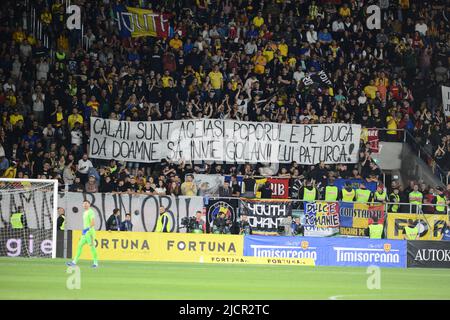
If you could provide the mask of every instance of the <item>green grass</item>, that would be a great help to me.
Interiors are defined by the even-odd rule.
[[[286,266],[182,263],[101,261],[100,269],[90,269],[90,261],[81,261],[79,265],[81,272],[81,290],[68,290],[65,284],[69,276],[66,272],[65,260],[55,259],[0,258],[0,299],[181,299],[209,300],[216,299],[375,299],[450,299],[450,271],[443,269],[381,269],[381,290],[368,290],[366,284],[368,276],[365,268]]]

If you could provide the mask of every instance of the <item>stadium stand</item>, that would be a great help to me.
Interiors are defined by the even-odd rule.
[[[273,166],[243,164],[167,163],[149,164],[91,159],[87,157],[91,116],[120,120],[139,121],[210,118],[301,124],[322,123],[359,123],[365,128],[379,128],[382,141],[408,141],[428,154],[428,163],[439,167],[447,176],[450,168],[450,123],[443,113],[441,98],[441,85],[449,85],[449,25],[445,1],[381,1],[384,28],[373,32],[364,30],[366,1],[282,1],[189,0],[181,1],[72,1],[86,12],[81,31],[63,28],[66,1],[3,1],[7,10],[0,11],[0,110],[0,176],[10,178],[57,178],[60,182],[60,190],[95,192],[130,192],[175,195],[195,195],[201,192],[187,176],[193,173],[232,175],[279,176],[291,178],[291,192],[295,180],[312,179],[324,188],[330,178],[361,178],[367,181],[381,182],[382,172],[370,155],[367,145],[361,140],[360,163],[350,165],[334,164],[307,166],[297,164]],[[118,4],[149,9],[168,14],[170,26],[168,38],[149,37],[121,38],[114,13]],[[326,86],[318,80],[306,86],[304,78],[323,70],[331,84]],[[431,204],[435,199],[435,186],[420,184],[418,189]],[[400,197],[407,203],[415,182],[400,187]],[[20,21],[28,21],[33,18],[41,21],[39,30],[25,29]],[[386,186],[388,196],[397,182]],[[450,185],[447,178],[446,196],[450,199]]]

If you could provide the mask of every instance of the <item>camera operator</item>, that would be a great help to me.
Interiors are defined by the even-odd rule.
[[[213,225],[213,233],[218,234],[230,234],[230,227],[232,224],[231,220],[230,220],[226,217],[226,213],[222,211],[223,212],[219,212],[219,213],[215,219]]]
[[[292,235],[297,236],[304,236],[304,227],[305,226],[301,225],[300,218],[298,217],[296,217],[294,221],[293,221],[291,226],[292,234]]]
[[[239,224],[239,234],[242,235],[251,235],[252,233],[252,228],[248,220],[248,216],[244,214],[245,215],[241,215],[241,220]]]

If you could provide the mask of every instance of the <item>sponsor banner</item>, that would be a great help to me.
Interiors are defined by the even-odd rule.
[[[96,245],[98,252],[99,260],[115,260],[158,261],[181,262],[207,262],[210,256],[238,257],[243,255],[243,237],[235,235],[168,233],[138,232],[114,232],[98,231],[96,234]],[[77,248],[78,240],[81,236],[81,231],[74,231],[73,234],[72,252],[75,253]],[[89,247],[86,245],[80,259],[92,259]]]
[[[266,200],[262,199],[254,200],[252,199],[240,198],[240,215],[244,214],[248,215],[249,222],[252,228],[254,234],[277,234],[278,227],[281,226],[282,221],[289,216],[292,216],[292,204],[290,201],[276,200]]]
[[[240,264],[265,264],[288,265],[302,265],[313,266],[315,265],[314,260],[310,258],[298,259],[276,258],[268,258],[258,257],[244,256],[238,257],[210,256],[206,262],[211,263],[216,263],[223,264],[221,263]]]
[[[21,229],[19,230],[0,228],[0,256],[17,257],[45,257],[52,258],[52,230]]]
[[[117,5],[115,8],[115,20],[117,24],[120,37],[136,37],[149,36],[154,37],[167,38],[169,34],[169,14],[158,13],[151,10],[131,7],[126,7],[122,5]]]
[[[345,238],[331,238],[268,236],[246,236],[244,239],[244,256],[250,256],[270,258],[306,259],[314,259],[315,265],[326,266],[357,266],[366,267],[372,265],[383,267],[406,267],[406,241],[392,240],[357,239]]]
[[[368,134],[367,139],[370,144],[370,151],[373,153],[378,154],[380,150],[379,145],[379,133],[378,129],[368,129]]]
[[[450,243],[446,241],[407,241],[407,266],[410,267],[435,268],[450,268]]]
[[[201,194],[206,194],[210,196],[218,196],[219,194],[219,188],[224,185],[225,177],[217,174],[193,174],[194,178],[194,182],[197,186],[197,190],[201,190]]]
[[[331,202],[318,201],[314,202],[310,202],[306,203],[305,208],[305,223],[304,225],[305,229],[305,236],[315,235],[316,236],[333,236],[339,232],[339,202]]]
[[[387,239],[404,239],[404,228],[408,225],[408,221],[412,220],[414,224],[418,226],[419,230],[419,240],[441,240],[443,237],[443,233],[448,222],[448,216],[445,214],[411,214],[393,213],[389,213],[387,219]]]
[[[371,222],[372,217],[377,216],[379,224],[383,224],[385,219],[384,205],[380,204],[376,205],[370,205],[361,203],[339,202],[339,210],[340,228],[339,232],[341,235],[354,236],[365,236],[365,231],[368,227]]]
[[[442,98],[443,110],[446,117],[450,117],[450,87],[442,86]]]
[[[171,121],[120,121],[91,117],[91,131],[89,154],[91,158],[108,159],[145,163],[159,162],[163,159],[175,162],[182,160],[187,161],[219,161],[245,163],[290,163],[294,161],[300,164],[316,164],[322,161],[326,163],[356,163],[358,159],[358,154],[361,126],[354,124],[331,124],[301,125],[251,122],[216,119],[177,120]]]
[[[69,192],[60,194],[58,205],[64,208],[66,213],[66,228],[69,230],[78,230],[82,229],[82,214],[83,212],[82,203],[85,199],[91,201],[91,207],[95,213],[95,226],[96,230],[106,230],[106,222],[116,207],[120,210],[121,221],[124,221],[126,213],[131,213],[131,221],[133,225],[133,231],[138,231],[143,232],[155,230],[157,220],[159,216],[159,207],[164,206],[169,213],[172,221],[172,231],[185,232],[185,229],[181,229],[181,219],[185,217],[194,216],[196,211],[203,210],[203,197],[173,196],[163,196],[140,194],[122,194],[100,193],[83,193]]]
[[[377,183],[375,182],[368,182],[362,179],[347,179],[339,178],[335,180],[335,186],[336,186],[341,190],[344,188],[346,183],[350,183],[353,189],[358,189],[360,185],[360,183],[364,183],[367,189],[368,189],[373,192],[375,192],[377,188]]]

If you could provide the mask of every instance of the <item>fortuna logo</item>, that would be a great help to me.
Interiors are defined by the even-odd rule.
[[[395,249],[392,251],[389,244],[389,250],[387,250],[387,244],[385,244],[383,249],[369,248],[357,248],[335,247],[332,248],[336,251],[337,257],[336,256],[337,262],[370,262],[393,263],[399,263],[400,259],[399,250]]]
[[[221,252],[232,253],[236,253],[236,248],[234,242],[226,243],[228,242],[210,241],[181,241],[167,240],[167,250],[170,251],[176,250],[180,251],[203,252],[212,252],[216,253]]]
[[[250,245],[253,252],[253,256],[257,257],[278,258],[311,258],[315,260],[317,259],[316,247],[310,247],[308,241],[301,241],[300,247],[296,246],[288,246],[266,245]]]
[[[417,261],[440,261],[440,262],[444,261],[446,262],[450,261],[450,250],[438,249],[422,249],[418,251],[415,257],[416,262]]]

